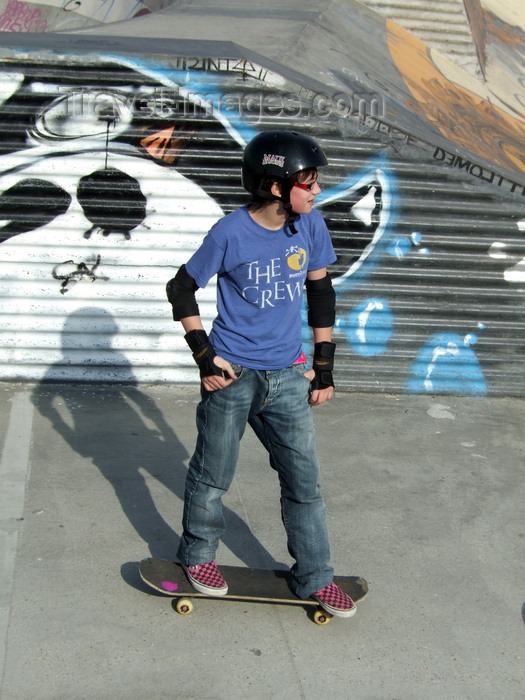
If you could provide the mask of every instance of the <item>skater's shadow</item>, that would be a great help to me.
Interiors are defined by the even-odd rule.
[[[177,497],[172,506],[173,521],[179,523],[181,518],[188,451],[179,439],[154,400],[139,389],[130,364],[123,355],[111,347],[111,339],[119,329],[112,316],[99,308],[84,308],[72,314],[65,323],[62,338],[63,357],[48,370],[44,379],[33,391],[32,400],[39,412],[49,420],[55,430],[76,453],[92,461],[111,485],[122,510],[136,531],[148,546],[150,556],[175,559],[180,536],[160,513],[151,492],[161,485]],[[97,328],[97,351],[103,346],[105,362],[113,373],[111,382],[102,384],[91,381],[81,384],[61,381],[65,366],[70,366],[78,339],[78,328],[89,325]],[[224,544],[246,565],[252,567],[275,567],[277,563],[253,535],[244,521],[230,509],[225,509],[228,530],[223,539]],[[92,366],[86,366],[86,373],[78,379],[91,380],[97,370]],[[85,493],[81,496],[87,500],[96,498],[96,494]]]

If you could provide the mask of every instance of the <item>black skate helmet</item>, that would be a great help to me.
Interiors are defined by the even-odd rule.
[[[290,191],[293,183],[292,179],[295,174],[303,170],[326,166],[327,160],[325,155],[317,143],[308,136],[292,131],[279,131],[263,132],[254,137],[245,148],[242,164],[242,185],[249,192],[265,199],[282,201],[289,217],[288,222],[293,233],[296,233],[293,224],[297,215],[293,212],[290,203]],[[278,197],[272,194],[270,190],[273,181],[280,182],[282,195]]]

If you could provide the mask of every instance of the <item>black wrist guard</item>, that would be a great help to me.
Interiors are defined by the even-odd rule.
[[[200,329],[190,331],[185,335],[185,339],[193,354],[193,357],[199,368],[201,378],[214,375],[223,376],[223,371],[212,361],[216,354],[208,339],[206,331]]]
[[[330,387],[334,387],[332,371],[334,366],[334,360],[336,345],[335,343],[323,341],[323,342],[315,343],[314,348],[313,364],[312,367],[315,372],[315,377],[311,383],[311,390],[321,390]]]

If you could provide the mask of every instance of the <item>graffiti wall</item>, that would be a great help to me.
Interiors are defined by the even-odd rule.
[[[525,359],[525,186],[514,178],[440,146],[431,146],[381,120],[381,102],[336,101],[240,57],[178,56],[103,56],[5,51],[0,64],[0,380],[198,382],[198,374],[166,298],[165,284],[200,243],[214,221],[247,200],[238,176],[243,145],[261,129],[292,128],[312,134],[323,146],[331,163],[319,179],[324,190],[317,203],[332,234],[338,261],[330,268],[337,296],[335,339],[338,345],[337,385],[341,390],[482,395],[522,394]],[[210,324],[215,308],[215,288],[211,284],[197,296],[205,324]],[[304,319],[305,350],[310,350],[310,332]]]
[[[41,0],[37,1],[15,0],[0,0],[0,32],[44,32],[67,31],[112,22],[121,21],[138,17],[161,8],[168,4],[170,0],[113,0]]]

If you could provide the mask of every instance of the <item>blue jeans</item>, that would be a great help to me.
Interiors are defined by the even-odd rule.
[[[291,588],[303,600],[332,581],[333,570],[328,564],[330,556],[325,507],[319,484],[319,464],[316,457],[315,434],[311,407],[308,403],[310,382],[304,375],[305,364],[297,364],[282,370],[255,370],[233,365],[238,378],[225,389],[211,392],[202,389],[202,399],[197,408],[198,437],[195,452],[190,461],[186,482],[182,535],[178,555],[182,564],[193,565],[214,560],[219,540],[225,529],[221,498],[229,489],[235,473],[240,444],[246,425],[250,424],[269,454],[271,466],[277,471],[281,490],[281,513],[287,536],[288,549],[295,562],[292,568]]]

